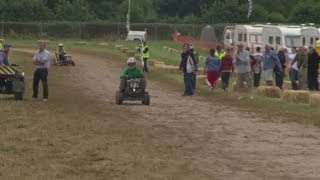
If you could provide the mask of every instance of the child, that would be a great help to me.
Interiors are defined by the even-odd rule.
[[[220,73],[220,60],[215,54],[215,50],[213,49],[210,50],[210,54],[207,58],[205,62],[205,69],[204,67],[205,72],[204,72],[206,76],[206,80],[209,87],[212,93],[215,87],[216,87],[217,81],[219,77]]]

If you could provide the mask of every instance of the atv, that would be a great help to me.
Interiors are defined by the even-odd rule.
[[[123,104],[123,101],[140,101],[145,105],[150,105],[150,97],[149,93],[144,90],[143,86],[143,82],[142,78],[128,78],[127,81],[126,89],[124,91],[120,91],[120,90],[116,92],[116,104],[120,105]]]
[[[25,91],[25,87],[24,72],[21,72],[16,69],[17,65],[13,64],[9,66],[0,66],[0,94],[14,94],[15,100],[23,100],[24,93]]]
[[[71,55],[70,55],[66,53],[65,52],[62,56],[64,57],[62,58],[61,59],[59,55],[56,51],[55,55],[54,62],[55,65],[66,66],[70,65],[75,66],[75,63],[72,58]]]

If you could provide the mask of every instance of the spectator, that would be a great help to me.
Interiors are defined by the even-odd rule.
[[[221,60],[225,54],[226,53],[222,50],[222,46],[221,45],[217,45],[216,48],[215,56],[216,56]]]
[[[311,48],[309,53],[308,56],[308,84],[309,90],[314,91],[314,90],[319,91],[318,76],[319,62],[320,64],[319,58],[320,58],[318,53],[317,52],[314,48]]]
[[[274,70],[275,74],[275,78],[276,86],[280,88],[281,89],[283,89],[284,78],[285,74],[284,71],[286,68],[286,58],[285,49],[283,48],[281,48],[278,53],[279,54],[277,54],[282,68],[282,72],[278,67],[279,66],[275,66]]]
[[[307,87],[307,73],[308,59],[307,48],[302,46],[302,47],[299,48],[299,51],[295,57],[295,58],[292,64],[297,63],[298,75],[299,90],[300,89],[306,89]]]
[[[271,50],[271,46],[268,44],[266,45],[265,46],[265,52],[262,59],[263,69],[264,80],[266,81],[266,85],[269,86],[273,86],[273,72],[275,67],[279,68],[279,72],[281,72],[283,71],[281,66],[280,61],[277,55]]]
[[[252,69],[254,77],[254,87],[259,87],[260,85],[261,76],[262,68],[262,64],[261,66],[262,62],[263,54],[261,53],[261,49],[260,47],[256,47],[256,51],[252,56],[253,61],[251,65],[252,65]]]
[[[297,90],[298,88],[298,71],[299,71],[298,69],[297,62],[294,62],[295,56],[296,58],[297,51],[295,47],[292,48],[292,53],[290,54],[288,54],[289,73],[289,75],[292,87],[293,90]]]
[[[237,88],[238,94],[239,92],[238,99],[240,100],[243,98],[241,94],[240,94],[244,85],[244,82],[246,82],[250,91],[250,99],[254,99],[253,94],[252,87],[253,89],[253,84],[251,70],[249,52],[245,50],[243,44],[239,44],[238,47],[238,51],[235,56],[234,62],[233,62],[236,67],[237,79]]]
[[[227,46],[229,47],[226,47],[226,52],[225,56],[221,59],[221,64],[220,71],[221,73],[222,87],[224,91],[228,91],[227,90],[229,86],[229,83],[230,75],[233,70],[233,58],[231,50],[231,47]]]
[[[195,72],[193,78],[193,87],[194,91],[196,89],[196,85],[197,75],[198,69],[199,57],[198,53],[194,50],[194,46],[190,44],[190,53],[193,54],[193,55],[195,59],[196,64],[195,65]]]
[[[215,87],[216,87],[217,81],[219,77],[220,73],[220,62],[219,58],[215,55],[215,50],[213,49],[210,50],[210,54],[207,58],[205,62],[205,66],[204,71],[205,69],[206,80],[209,87],[211,91],[212,93]]]
[[[33,100],[36,100],[38,96],[39,81],[41,80],[42,81],[43,89],[43,101],[48,101],[48,85],[47,81],[48,71],[50,64],[50,56],[49,52],[44,48],[46,47],[45,43],[41,42],[37,45],[39,45],[39,50],[35,55],[33,59],[33,62],[36,66],[33,79]]]
[[[189,46],[188,44],[184,44],[183,47],[183,51],[181,54],[181,59],[179,69],[183,72],[184,76],[184,80],[185,90],[183,96],[191,96],[194,94],[193,83],[193,79],[195,71],[195,64],[196,64],[194,56],[190,52]]]

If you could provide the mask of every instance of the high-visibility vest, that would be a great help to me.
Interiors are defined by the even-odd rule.
[[[226,52],[222,51],[219,53],[220,52],[215,52],[215,56],[216,56],[221,60],[226,54]]]
[[[150,58],[150,55],[148,46],[145,46],[143,50],[143,58]],[[145,54],[144,52],[147,47],[148,49],[148,50]]]

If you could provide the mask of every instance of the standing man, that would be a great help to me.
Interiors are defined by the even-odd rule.
[[[147,62],[150,57],[149,48],[146,42],[144,40],[143,45],[144,43],[143,52],[143,61],[144,63],[143,72],[149,72],[148,70],[148,66]]]
[[[239,44],[238,47],[238,51],[235,56],[234,62],[233,62],[236,68],[237,80],[237,90],[239,95],[238,96],[238,100],[240,100],[243,98],[241,94],[240,94],[243,90],[244,82],[246,82],[250,90],[250,99],[254,99],[253,94],[253,83],[251,71],[250,60],[250,56],[248,51],[244,50],[244,46],[243,44]]]
[[[262,64],[261,66],[262,62],[263,54],[261,53],[261,49],[260,47],[256,47],[256,52],[252,54],[252,56],[254,60],[254,62],[252,62],[252,66],[254,77],[254,87],[256,87],[256,88],[260,86],[261,75],[262,69]]]
[[[314,90],[319,91],[318,76],[318,72],[320,59],[319,55],[315,49],[316,48],[311,47],[308,56],[308,84],[309,90],[314,91]]]
[[[38,93],[39,83],[40,79],[42,81],[43,89],[43,101],[48,101],[48,84],[47,82],[48,70],[50,66],[50,56],[49,52],[44,48],[46,48],[46,44],[44,42],[40,42],[38,43],[39,47],[39,50],[35,55],[33,58],[33,62],[36,66],[33,79],[33,98],[35,101],[38,97]]]
[[[195,71],[195,59],[193,55],[193,54],[190,53],[189,44],[184,44],[183,47],[183,51],[181,54],[181,59],[179,67],[179,69],[183,72],[184,76],[184,82],[185,88],[183,96],[191,96],[194,94],[193,83],[193,79]]]
[[[303,90],[307,89],[307,77],[308,63],[308,59],[307,48],[302,46],[303,47],[300,47],[298,52],[296,56],[295,57],[294,61],[291,63],[297,63],[298,75],[299,89]]]
[[[277,68],[277,65],[274,70],[275,74],[275,78],[276,86],[280,88],[281,89],[283,89],[284,78],[285,76],[284,70],[286,69],[286,59],[287,57],[285,51],[286,51],[285,48],[281,48],[278,53],[278,55],[277,53],[283,72],[279,71],[279,68]]]
[[[283,71],[280,62],[279,58],[278,58],[277,54],[274,53],[274,51],[272,51],[271,47],[268,43],[266,46],[265,44],[265,52],[263,56],[262,62],[263,66],[263,70],[264,80],[266,81],[266,85],[269,86],[273,86],[273,73],[276,66],[282,74]]]

